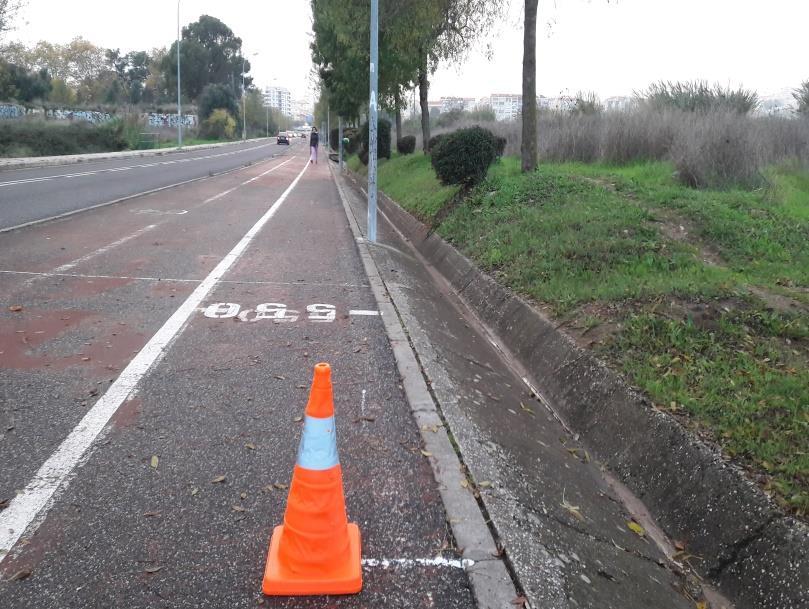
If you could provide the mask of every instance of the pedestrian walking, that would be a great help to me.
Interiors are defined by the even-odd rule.
[[[312,128],[309,145],[310,145],[310,163],[314,163],[317,164],[318,150],[319,140],[319,136],[316,128]]]

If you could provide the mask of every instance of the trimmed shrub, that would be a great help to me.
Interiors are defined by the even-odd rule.
[[[344,149],[347,154],[354,154],[360,149],[360,134],[358,129],[354,128],[344,128],[344,138],[348,138],[348,142],[344,145]]]
[[[385,158],[389,159],[391,155],[391,123],[384,119],[379,119],[377,129],[377,150],[378,158]],[[360,155],[361,161],[364,157],[363,163],[367,165],[369,149],[369,126],[367,122],[362,125],[360,138],[361,142],[361,149],[366,153]]]
[[[431,162],[438,178],[444,184],[459,184],[465,186],[472,186],[482,181],[485,177],[490,166],[497,158],[498,143],[492,132],[477,126],[456,131],[445,136],[433,151],[431,158]]]
[[[437,147],[440,142],[445,136],[447,134],[438,134],[431,137],[428,142],[428,151],[433,151]]]
[[[339,128],[333,128],[329,133],[329,146],[333,151],[338,152],[339,150]]]
[[[224,109],[232,116],[238,116],[240,112],[239,106],[233,91],[229,87],[219,84],[208,84],[202,91],[197,101],[199,117],[201,121],[205,121],[216,109]]]
[[[414,153],[416,144],[416,139],[414,135],[405,136],[397,141],[397,149],[399,153],[405,155]]]
[[[368,151],[363,148],[360,148],[358,153],[358,157],[363,164],[367,166],[369,161],[369,155]]]

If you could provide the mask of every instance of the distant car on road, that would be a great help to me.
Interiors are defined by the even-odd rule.
[[[285,132],[279,132],[277,136],[277,145],[285,144],[288,145],[290,144],[289,138],[287,133]]]

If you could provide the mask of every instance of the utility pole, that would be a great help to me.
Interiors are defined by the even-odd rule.
[[[328,151],[330,147],[330,105],[327,104],[327,114],[326,139],[326,146],[327,150],[326,154],[329,155]]]
[[[181,96],[181,81],[180,58],[181,31],[180,28],[180,6],[181,0],[178,0],[177,5],[177,97],[178,119],[177,130],[178,128],[178,148],[182,148],[182,119]]]
[[[377,224],[377,157],[378,153],[377,138],[377,123],[378,119],[377,108],[378,73],[378,0],[371,0],[370,47],[370,89],[369,112],[369,148],[368,171],[368,186],[367,237],[370,242],[376,242]]]

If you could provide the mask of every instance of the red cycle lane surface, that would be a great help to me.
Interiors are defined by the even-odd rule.
[[[451,561],[456,558],[432,470],[421,452],[419,434],[403,394],[390,347],[337,194],[326,166],[310,166],[283,204],[194,311],[163,357],[141,380],[134,397],[124,402],[88,459],[56,501],[41,526],[0,565],[5,577],[31,572],[25,579],[0,583],[0,605],[16,607],[256,607],[472,607],[467,575]],[[263,599],[260,586],[270,532],[282,519],[313,365],[320,360],[332,364],[339,446],[349,517],[362,531],[365,587],[360,596]],[[199,214],[212,232],[186,236],[168,228],[147,238],[172,244],[168,256],[138,237],[128,257],[102,262],[105,275],[121,276],[136,259],[144,276],[175,270],[203,275],[215,265],[277,197],[267,186],[252,215],[235,210],[253,209],[248,187],[235,193],[228,210]],[[184,254],[206,237],[219,257],[209,262]],[[280,191],[303,166],[298,161],[270,175]],[[221,240],[214,234],[229,224],[237,236]],[[196,286],[190,285],[170,300],[180,301]],[[143,291],[132,298],[134,308],[146,302]]]

